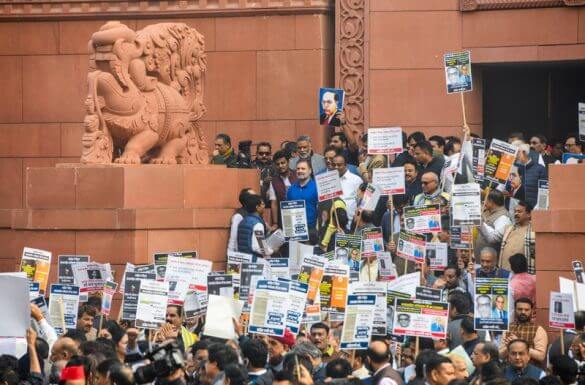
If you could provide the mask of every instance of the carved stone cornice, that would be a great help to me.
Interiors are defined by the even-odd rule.
[[[101,18],[105,17],[110,19],[119,18],[142,17],[184,17],[192,15],[227,15],[245,13],[263,14],[276,13],[280,14],[295,13],[329,13],[333,11],[334,0],[212,0],[179,0],[157,1],[135,0],[126,1],[116,0],[1,0],[0,4],[0,20],[12,19],[16,20],[23,19],[78,19]]]
[[[575,6],[580,6],[585,5],[585,0],[460,0],[460,10],[464,11],[490,10],[503,9],[537,8],[550,7]]]
[[[336,0],[336,61],[335,65],[336,77],[336,85],[345,90],[345,102],[344,111],[347,124],[354,132],[359,133],[363,132],[366,126],[366,109],[365,105],[366,85],[366,65],[367,55],[365,41],[367,24],[366,17],[366,0]]]

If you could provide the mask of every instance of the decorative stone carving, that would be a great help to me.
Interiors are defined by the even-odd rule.
[[[85,131],[83,135],[82,163],[123,163],[137,164],[145,161],[161,164],[174,164],[178,163],[205,164],[209,161],[207,146],[197,123],[206,110],[203,101],[206,58],[204,51],[204,37],[195,30],[182,23],[163,23],[148,26],[137,32],[116,21],[111,21],[102,26],[99,31],[93,34],[89,43],[90,62],[88,78],[88,95],[85,103],[87,114],[84,120]]]
[[[585,0],[460,0],[460,9],[464,11],[489,10],[500,9],[538,8],[549,7],[578,6],[585,5]]]
[[[364,45],[365,31],[365,0],[338,0],[336,9],[338,49],[336,68],[338,87],[345,89],[345,116],[348,126],[355,132],[363,133],[365,126],[365,109],[364,105],[365,87],[365,62],[366,54]]]

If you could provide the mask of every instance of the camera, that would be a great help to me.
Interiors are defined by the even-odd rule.
[[[170,375],[176,370],[183,367],[185,363],[185,356],[176,341],[168,341],[156,347],[156,348],[144,357],[152,362],[149,364],[138,368],[134,374],[136,382],[139,384],[144,384],[153,382],[157,378],[161,379]]]

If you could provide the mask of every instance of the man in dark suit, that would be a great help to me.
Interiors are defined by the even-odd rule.
[[[337,104],[339,100],[339,97],[337,93],[329,91],[323,93],[321,103],[323,112],[320,116],[320,124],[330,126],[341,126],[341,122],[340,117],[341,111],[337,109]]]

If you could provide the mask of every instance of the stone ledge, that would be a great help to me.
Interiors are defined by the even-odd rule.
[[[571,6],[580,6],[585,5],[585,0],[460,0],[460,11],[467,11],[493,10],[502,9],[511,9],[534,8],[554,7]]]
[[[547,210],[533,210],[532,215],[532,222],[533,230],[538,233],[573,233],[581,235],[585,234],[585,209],[551,209]]]
[[[332,13],[334,1],[330,0],[260,0],[256,1],[236,0],[195,0],[141,1],[105,0],[98,1],[92,0],[18,0],[11,1],[3,1],[0,10],[0,19],[9,20],[85,19],[102,18],[112,19],[144,17],[181,17],[214,15],[215,16],[228,16],[252,13],[256,15],[263,14],[292,14],[315,13]]]
[[[16,230],[140,230],[163,229],[229,229],[231,215],[233,214],[233,209],[38,209],[14,209],[9,227]]]

